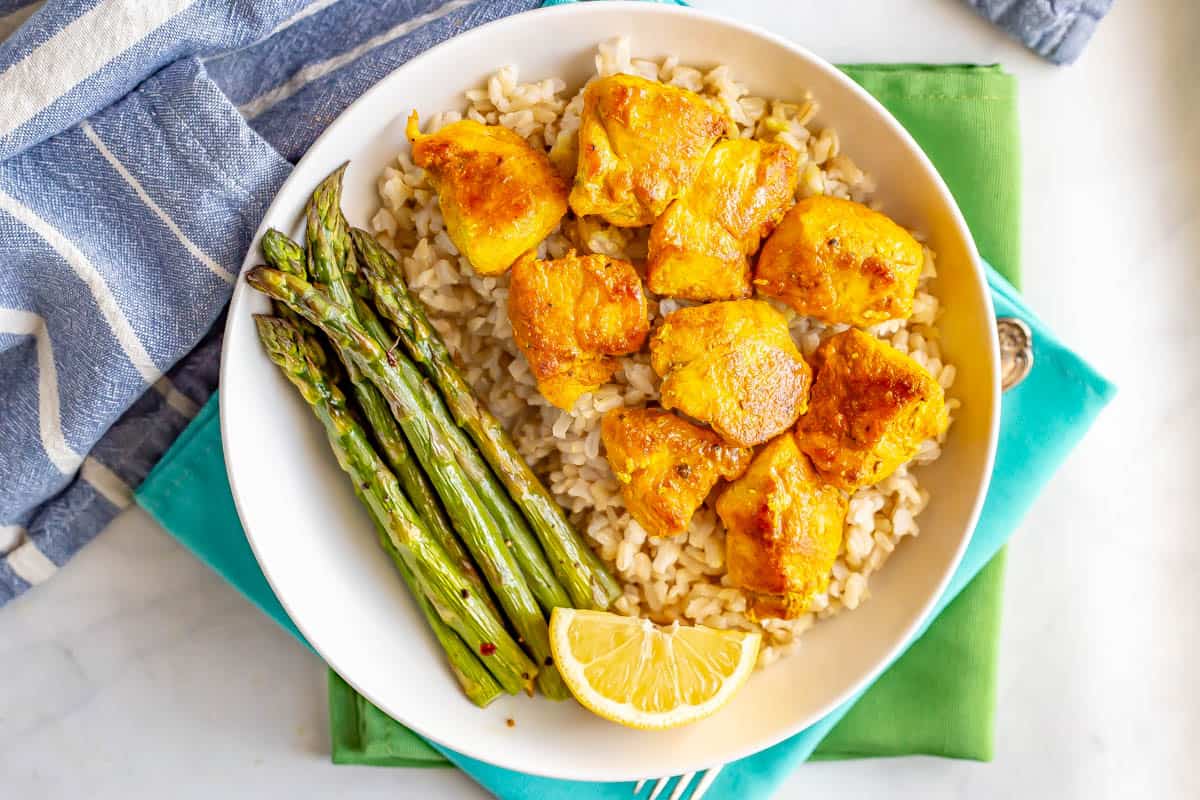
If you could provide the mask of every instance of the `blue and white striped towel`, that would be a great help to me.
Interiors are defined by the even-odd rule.
[[[379,78],[433,45],[484,22],[535,7],[537,0],[51,0],[0,0],[0,556],[0,604],[50,576],[128,504],[134,488],[216,386],[220,320],[248,242],[291,165],[346,106]],[[1082,8],[1094,10],[1110,0],[1017,0],[1015,5],[1071,11],[1051,17],[1018,17],[1069,28]]]

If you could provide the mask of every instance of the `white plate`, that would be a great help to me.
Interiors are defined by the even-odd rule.
[[[463,105],[462,91],[479,86],[499,65],[518,64],[523,81],[558,76],[577,88],[589,75],[598,42],[629,34],[636,56],[657,58],[676,53],[686,65],[728,64],[755,95],[793,99],[812,89],[822,109],[818,122],[838,128],[843,149],[879,180],[878,196],[897,221],[926,233],[939,258],[938,292],[944,304],[944,352],[959,369],[954,394],[964,402],[942,458],[920,476],[934,499],[921,518],[921,537],[905,542],[871,584],[871,599],[856,610],[819,624],[805,635],[800,652],[755,675],[728,707],[711,719],[670,732],[634,732],[600,720],[576,705],[522,697],[501,699],[482,712],[469,704],[443,666],[443,658],[390,564],[307,407],[264,356],[249,315],[268,310],[267,300],[239,281],[229,314],[221,376],[221,419],[227,468],[241,519],[259,563],[290,617],[325,660],[373,703],[417,732],[462,754],[523,772],[571,779],[622,780],[687,772],[751,754],[802,730],[848,698],[885,667],[918,627],[952,573],[969,539],[988,483],[995,445],[999,400],[993,314],[978,257],[960,212],[939,176],[911,138],[878,103],[835,69],[808,51],[763,31],[691,10],[656,4],[604,2],[529,12],[476,28],[418,57],[383,79],[342,114],[304,157],[266,215],[263,225],[295,231],[306,198],[321,178],[346,159],[353,159],[345,179],[345,209],[350,222],[364,227],[377,206],[374,177],[404,147],[403,120],[414,106],[424,115]],[[246,267],[261,261],[256,239]]]

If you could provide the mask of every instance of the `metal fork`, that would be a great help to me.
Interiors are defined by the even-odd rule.
[[[721,770],[721,765],[705,771],[687,773],[679,777],[678,782],[668,800],[701,800],[715,780]],[[646,800],[656,800],[674,778],[670,776],[658,779]],[[635,785],[633,793],[636,798],[640,796],[648,781],[643,779]],[[691,794],[686,794],[690,784],[699,773],[700,778],[691,789]]]

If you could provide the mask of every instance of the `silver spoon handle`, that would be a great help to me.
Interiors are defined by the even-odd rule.
[[[1022,320],[1012,317],[1001,317],[996,319],[1001,359],[1001,390],[1007,391],[1015,387],[1027,377],[1033,366],[1034,360],[1033,334],[1029,326]]]

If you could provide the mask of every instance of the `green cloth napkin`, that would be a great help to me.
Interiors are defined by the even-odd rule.
[[[822,760],[910,754],[925,754],[982,760],[991,758],[998,641],[1004,570],[1003,552],[983,570],[918,642],[880,679],[819,745],[812,758]],[[954,193],[983,255],[1013,284],[1019,283],[1019,232],[1020,172],[1015,79],[995,66],[848,65],[841,68],[885,105],[921,144]],[[446,764],[434,749],[358,695],[331,672],[329,693],[334,761],[344,763],[395,766]]]

